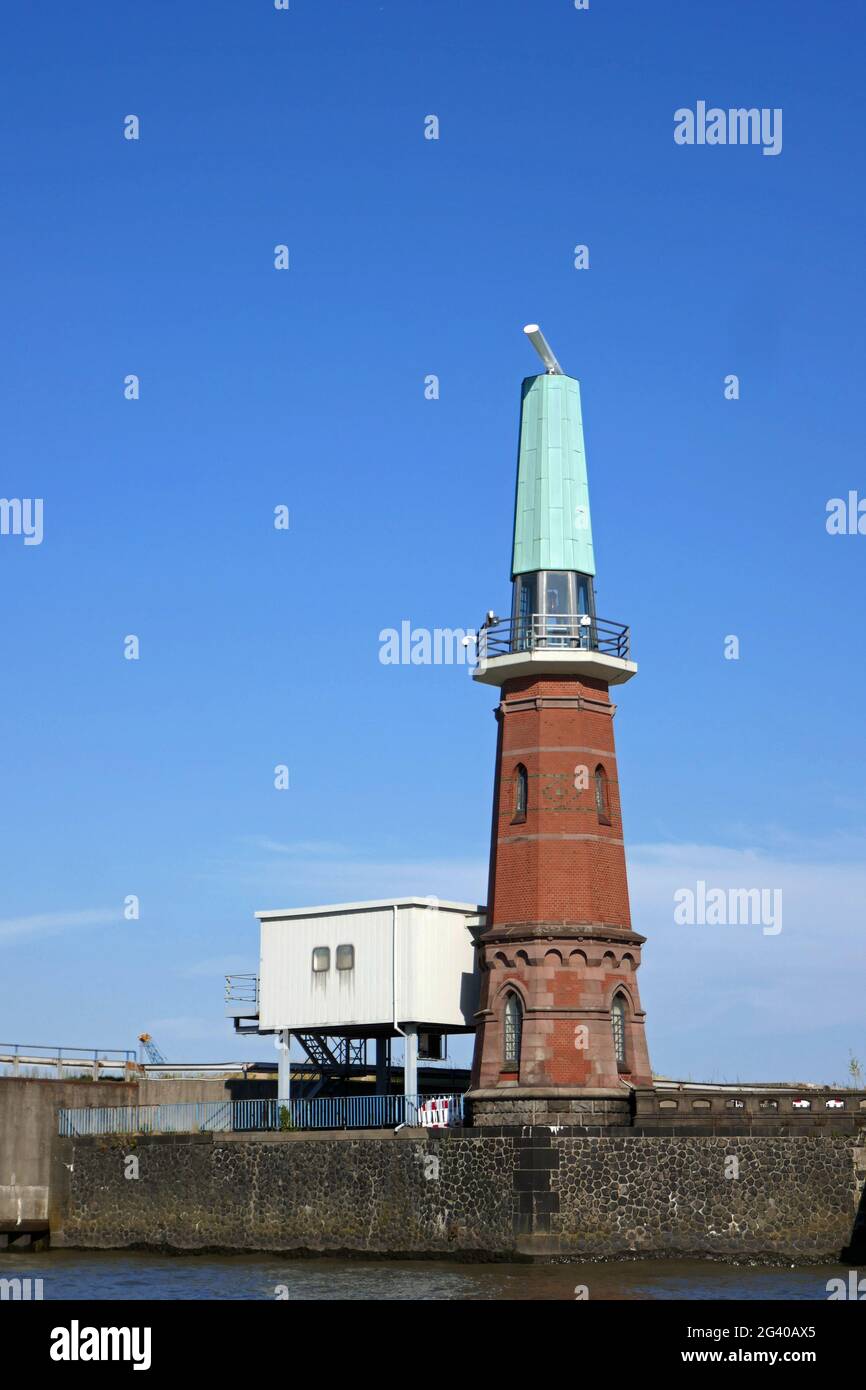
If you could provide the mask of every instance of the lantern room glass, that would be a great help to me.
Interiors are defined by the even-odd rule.
[[[595,646],[595,623],[581,624],[579,620],[585,617],[595,620],[595,602],[592,576],[573,571],[536,571],[515,576],[512,617],[514,626],[513,649],[524,650],[534,645],[562,646]]]

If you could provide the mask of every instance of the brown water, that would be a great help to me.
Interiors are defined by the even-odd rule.
[[[642,1260],[579,1264],[464,1264],[441,1261],[379,1261],[331,1259],[291,1259],[278,1256],[176,1256],[123,1252],[79,1252],[55,1250],[39,1254],[0,1254],[0,1278],[43,1279],[43,1299],[238,1300],[396,1300],[429,1301],[478,1300],[574,1301],[577,1289],[585,1288],[589,1300],[827,1300],[827,1280],[848,1275],[847,1267],[838,1265],[768,1266],[681,1260]]]

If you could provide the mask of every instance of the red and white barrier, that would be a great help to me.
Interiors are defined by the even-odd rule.
[[[452,1098],[444,1097],[442,1098],[431,1098],[421,1103],[418,1108],[419,1122],[422,1127],[437,1128],[447,1127],[454,1122],[456,1109]]]

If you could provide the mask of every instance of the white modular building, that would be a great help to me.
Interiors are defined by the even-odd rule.
[[[256,912],[260,927],[259,977],[234,977],[227,993],[226,1010],[240,1030],[281,1035],[284,1045],[280,1053],[280,1096],[290,1094],[289,1046],[292,1036],[301,1040],[309,1054],[317,1038],[328,1052],[327,1039],[377,1040],[377,1075],[391,1038],[405,1038],[405,1094],[416,1094],[419,1037],[422,1056],[436,1056],[435,1040],[445,1034],[474,1032],[479,986],[475,941],[485,924],[484,907],[424,897],[381,900]]]
[[[449,1032],[471,1029],[479,995],[473,929],[483,923],[483,910],[475,905],[407,898],[256,913],[261,932],[259,1010],[259,1031],[323,1031],[332,1033],[408,1023]]]

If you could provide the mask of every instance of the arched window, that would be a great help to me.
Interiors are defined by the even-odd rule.
[[[594,777],[595,797],[598,823],[611,825],[609,806],[609,788],[604,766],[600,764],[595,769]]]
[[[611,1008],[611,1018],[616,1062],[618,1071],[627,1071],[626,1024],[627,1008],[626,1001],[623,995],[619,993],[614,996]]]
[[[519,1070],[522,1031],[523,1012],[520,1000],[515,993],[510,992],[507,997],[504,1014],[504,1041],[503,1058],[505,1067],[515,1071]]]
[[[515,769],[514,820],[525,820],[526,816],[528,796],[528,774],[525,766],[521,764]]]

